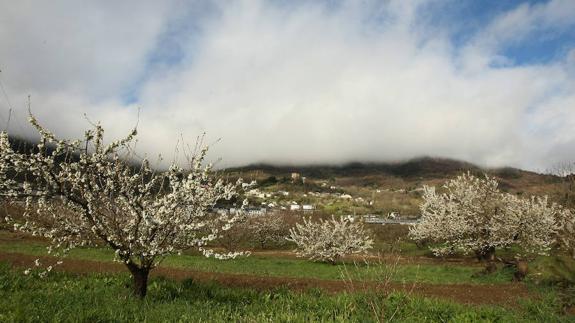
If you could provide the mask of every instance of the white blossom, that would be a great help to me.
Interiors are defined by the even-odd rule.
[[[98,124],[86,132],[83,140],[61,140],[45,129],[30,114],[30,122],[40,134],[40,142],[34,151],[26,153],[12,150],[7,132],[0,133],[0,196],[13,203],[24,203],[27,211],[14,225],[15,229],[50,238],[53,248],[65,252],[75,247],[102,243],[113,249],[118,260],[126,264],[133,274],[140,271],[147,272],[154,267],[166,256],[193,247],[199,248],[207,255],[216,255],[204,248],[207,243],[217,238],[223,225],[227,228],[235,222],[238,215],[231,216],[214,214],[210,211],[219,200],[230,199],[236,195],[236,187],[242,182],[227,184],[214,176],[211,165],[203,166],[208,147],[198,149],[190,159],[186,169],[174,164],[162,172],[154,170],[146,159],[135,162],[133,148],[137,131],[133,130],[126,138],[104,145],[104,129]],[[233,254],[217,256],[223,258],[237,256]]]
[[[290,229],[290,236],[286,239],[297,244],[296,254],[301,257],[306,257],[311,260],[318,261],[326,261],[334,263],[340,258],[348,254],[364,253],[373,246],[373,241],[365,229],[362,222],[353,222],[344,216],[336,219],[333,215],[330,220],[326,220],[320,219],[317,223],[308,218],[304,218],[302,223],[296,224],[295,228]]]
[[[547,253],[551,246],[556,228],[555,219],[561,208],[555,204],[549,203],[546,197],[533,197],[529,199],[522,199],[510,194],[500,192],[496,181],[491,177],[477,178],[468,172],[449,181],[444,185],[445,193],[438,193],[434,187],[425,186],[421,208],[421,220],[409,230],[412,239],[430,243],[432,251],[438,255],[456,252],[468,253],[473,252],[481,259],[493,258],[496,249],[517,244],[523,253]]]
[[[556,238],[558,243],[561,248],[565,250],[570,252],[572,257],[575,258],[575,215],[572,210],[566,209],[561,209],[556,218],[557,231]]]
[[[286,241],[286,237],[289,231],[283,218],[280,214],[271,214],[258,216],[250,220],[247,225],[247,228],[250,235],[250,240],[257,242],[262,249],[268,245],[276,245]]]

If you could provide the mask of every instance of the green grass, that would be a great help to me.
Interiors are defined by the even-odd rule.
[[[316,289],[301,293],[295,293],[285,289],[262,292],[249,289],[229,288],[212,283],[199,283],[189,280],[177,282],[159,277],[151,280],[147,298],[141,301],[132,297],[128,287],[130,280],[127,275],[76,275],[60,273],[53,273],[42,279],[34,275],[26,276],[12,270],[6,265],[0,264],[0,321],[5,322],[208,322],[312,322],[325,321],[348,322],[372,322],[392,319],[397,322],[566,322],[571,318],[562,316],[558,300],[552,293],[536,303],[530,301],[522,303],[520,307],[512,310],[494,306],[473,307],[433,299],[407,296],[403,294],[364,293],[328,295]]]
[[[538,257],[531,265],[532,272],[536,273],[538,280],[553,283],[562,283],[575,286],[575,260],[571,257],[567,255],[557,255],[550,257]]]
[[[408,264],[402,265],[375,263],[370,265],[360,264],[342,264],[334,265],[322,263],[316,263],[301,259],[256,256],[242,257],[233,260],[223,261],[196,255],[170,256],[163,262],[162,266],[209,272],[249,274],[263,276],[306,278],[312,278],[330,280],[342,279],[342,274],[346,271],[356,279],[369,280],[376,280],[389,279],[396,282],[410,282],[444,284],[469,283],[473,284],[496,283],[506,283],[511,281],[512,275],[511,270],[501,270],[494,274],[485,276],[473,277],[482,268],[462,266],[425,264],[419,265]],[[7,252],[12,252],[39,256],[46,255],[45,245],[41,242],[22,241],[0,241],[0,251]],[[113,256],[112,250],[104,248],[79,248],[71,251],[68,257],[76,259],[112,262]]]

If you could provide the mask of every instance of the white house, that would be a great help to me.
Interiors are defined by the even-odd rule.
[[[312,205],[302,205],[303,212],[304,211],[312,211],[316,208]]]
[[[294,211],[302,209],[301,208],[301,206],[297,204],[294,204],[290,205],[290,211]]]
[[[245,210],[247,215],[254,216],[258,216],[263,215],[267,213],[267,210],[264,208],[260,208],[254,207],[252,208],[248,208]]]

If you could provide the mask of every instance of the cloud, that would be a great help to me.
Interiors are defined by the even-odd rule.
[[[544,38],[557,33],[557,30],[575,27],[575,2],[568,0],[555,0],[544,3],[524,3],[509,11],[501,13],[486,25],[463,49],[463,55],[469,66],[476,66],[481,68],[494,63],[498,65],[512,63],[512,59],[499,55],[505,49],[525,42],[527,38]]]
[[[0,74],[15,107],[24,107],[26,94],[32,93],[34,110],[45,123],[65,136],[77,135],[87,126],[82,113],[103,122],[115,137],[125,133],[136,120],[137,106],[141,106],[139,148],[149,155],[172,155],[175,143],[180,136],[191,139],[205,131],[209,142],[222,138],[209,155],[222,158],[222,167],[256,162],[289,163],[339,163],[353,161],[389,161],[425,155],[459,158],[490,166],[509,165],[541,170],[563,159],[575,159],[575,153],[569,150],[575,142],[574,125],[575,78],[572,52],[544,64],[521,64],[501,53],[503,48],[515,42],[525,42],[532,33],[569,28],[575,17],[572,1],[552,1],[538,5],[521,5],[490,20],[462,45],[449,38],[450,31],[421,18],[429,1],[347,2],[287,2],[242,1],[221,3],[209,2],[176,2],[147,7],[134,3],[118,8],[113,2],[76,9],[73,2],[54,7],[10,6],[10,11],[0,10]],[[13,124],[14,131],[26,132],[25,125]],[[127,92],[137,93],[135,100],[125,101]],[[21,24],[8,17],[26,17]]]
[[[10,85],[27,91],[32,90],[47,93],[63,92],[80,95],[93,99],[97,99],[102,96],[111,96],[120,91],[144,69],[146,57],[167,18],[168,6],[146,4],[136,1],[79,3],[75,1],[57,1],[50,3],[25,0],[2,5],[0,37],[0,55],[4,77],[9,80]]]

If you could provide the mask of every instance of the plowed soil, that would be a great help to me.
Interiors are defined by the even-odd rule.
[[[485,266],[474,258],[470,257],[438,257],[416,256],[406,256],[393,253],[390,253],[383,255],[370,254],[366,255],[355,255],[347,256],[343,259],[347,262],[356,261],[360,262],[365,260],[376,261],[381,261],[390,263],[405,264],[420,264],[443,265],[457,266],[457,265],[469,267],[469,266],[478,267]],[[251,254],[256,256],[280,258],[299,259],[293,251],[282,250],[282,251],[273,250],[271,251],[251,251]]]

